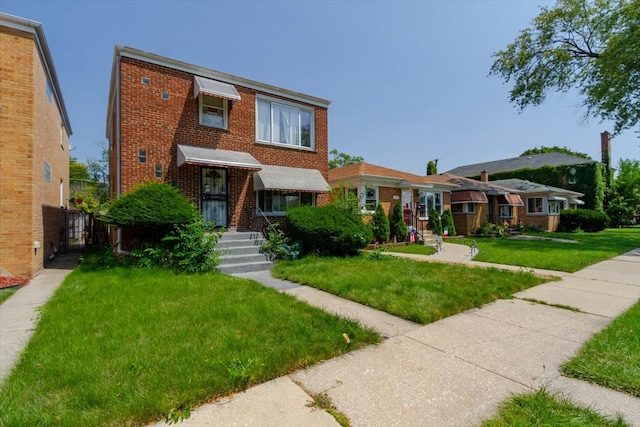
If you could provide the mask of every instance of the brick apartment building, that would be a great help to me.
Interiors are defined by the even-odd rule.
[[[110,159],[110,189],[112,198],[135,189],[136,185],[147,180],[160,180],[171,184],[198,206],[205,219],[227,229],[256,229],[264,216],[282,216],[286,208],[300,203],[323,204],[328,196],[328,142],[327,109],[329,101],[119,45],[115,49],[110,87],[106,134],[109,141]]]
[[[2,273],[18,276],[35,276],[55,253],[60,240],[61,218],[60,208],[67,206],[69,195],[69,137],[72,132],[53,62],[41,23],[6,14],[0,13],[0,152],[0,269]]]

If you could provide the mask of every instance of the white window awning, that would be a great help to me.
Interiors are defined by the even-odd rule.
[[[267,165],[263,165],[261,170],[253,174],[254,184],[254,191],[273,190],[282,190],[319,193],[330,191],[330,187],[322,175],[319,170]]]
[[[207,95],[230,100],[235,102],[240,100],[241,98],[235,87],[233,85],[218,81],[198,76],[194,76],[194,98],[198,97],[200,93]]]
[[[577,199],[571,199],[570,202],[570,204],[581,205],[585,205],[585,202],[581,200]]]
[[[563,197],[555,196],[549,196],[547,199],[550,201],[566,201],[567,199]]]
[[[185,164],[216,167],[246,169],[255,170],[259,170],[263,167],[255,158],[248,153],[225,150],[207,148],[183,145],[177,145],[177,166],[179,167]]]

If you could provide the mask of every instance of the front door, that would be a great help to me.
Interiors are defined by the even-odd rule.
[[[206,222],[214,222],[216,227],[228,227],[228,190],[227,169],[217,168],[201,168],[201,187],[202,213]]]

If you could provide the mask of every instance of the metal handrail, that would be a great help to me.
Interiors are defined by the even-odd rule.
[[[276,233],[277,231],[275,227],[269,220],[262,210],[258,207],[256,207],[256,209],[258,212],[266,222],[269,228],[269,229],[272,233]]]

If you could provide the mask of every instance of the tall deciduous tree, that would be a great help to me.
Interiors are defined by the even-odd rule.
[[[628,160],[620,159],[617,170],[618,174],[614,181],[612,188],[612,193],[607,212],[611,218],[613,226],[629,225],[635,219],[640,218],[640,161],[627,159]]]
[[[352,156],[338,151],[337,149],[333,149],[328,153],[333,156],[333,159],[329,160],[328,165],[330,169],[341,167],[362,162],[364,161],[364,158],[360,156]]]
[[[542,7],[540,13],[533,21],[530,27],[523,30],[513,43],[494,54],[495,60],[489,73],[502,77],[505,82],[514,82],[510,93],[510,100],[522,110],[529,106],[541,104],[549,91],[566,92],[573,88],[578,90],[583,99],[586,115],[613,121],[615,133],[636,127],[640,122],[640,0],[559,0],[554,7]]]

